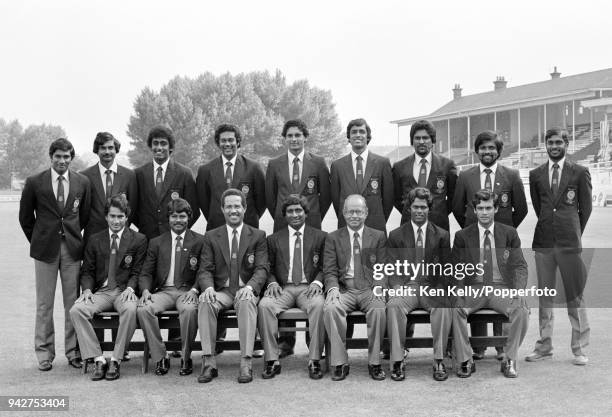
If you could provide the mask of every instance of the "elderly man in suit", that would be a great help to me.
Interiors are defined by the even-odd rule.
[[[225,225],[221,197],[224,191],[230,188],[239,189],[246,197],[247,206],[244,215],[244,223],[255,228],[259,228],[259,220],[266,208],[265,182],[263,169],[259,163],[238,153],[242,140],[241,132],[237,126],[230,124],[221,124],[215,129],[214,137],[215,143],[221,152],[220,156],[199,167],[196,181],[197,197],[203,214],[207,221],[207,232]]]
[[[202,370],[197,382],[208,383],[218,375],[215,353],[218,314],[222,311],[233,307],[236,312],[239,331],[241,361],[238,383],[247,383],[252,381],[252,361],[254,342],[257,325],[257,304],[260,292],[265,284],[269,270],[266,238],[264,232],[242,222],[247,208],[247,198],[240,190],[231,188],[223,192],[221,199],[226,224],[206,233],[203,246],[198,276],[199,285],[202,292],[199,298],[198,321],[203,355]]]
[[[589,362],[584,348],[589,344],[590,331],[583,294],[587,276],[586,268],[581,256],[582,246],[581,239],[592,210],[592,187],[589,169],[574,163],[565,157],[569,141],[568,132],[559,128],[551,128],[545,134],[546,148],[549,158],[548,162],[530,171],[530,192],[534,210],[538,218],[532,246],[536,252],[535,257],[539,288],[555,288],[557,267],[560,272],[565,292],[567,309],[572,329],[571,345],[574,365],[585,365]],[[552,354],[553,312],[553,298],[544,296],[539,298],[539,320],[540,338],[536,343],[534,351],[525,358],[531,362],[550,358]]]
[[[193,214],[188,227],[190,227],[197,221],[199,214],[194,179],[189,168],[171,159],[171,155],[175,147],[175,139],[171,130],[163,126],[158,126],[151,129],[147,138],[147,144],[153,154],[153,161],[140,167],[135,170],[138,188],[138,194],[137,207],[134,222],[140,232],[146,235],[149,240],[161,234],[170,231],[166,211],[169,201],[179,198],[185,198],[192,208]]]
[[[402,214],[401,225],[411,222],[410,210],[404,204],[410,191],[416,187],[424,187],[430,190],[433,200],[432,207],[427,220],[448,231],[449,227],[448,215],[451,213],[453,196],[455,192],[455,186],[457,179],[457,171],[454,161],[433,152],[433,148],[436,141],[436,131],[433,125],[427,120],[419,120],[412,125],[410,131],[410,143],[415,148],[415,153],[397,162],[393,166],[394,201],[396,209]]]
[[[498,197],[499,202],[498,209],[495,215],[495,221],[513,227],[517,229],[526,216],[528,211],[524,188],[519,171],[502,165],[497,162],[503,150],[503,142],[494,131],[484,131],[477,135],[474,144],[474,149],[481,163],[460,173],[453,199],[453,213],[459,225],[463,228],[478,221],[472,203],[472,199],[475,192],[481,189],[487,189],[494,192]],[[487,323],[471,323],[472,336],[485,336],[487,332]],[[484,357],[485,348],[474,349],[474,359],[480,359]],[[504,358],[501,348],[497,348],[499,361]],[[495,335],[501,334],[500,330],[496,330]]]
[[[89,179],[91,186],[91,207],[90,218],[84,232],[85,242],[92,235],[108,228],[105,212],[106,204],[113,195],[124,194],[128,200],[131,214],[127,220],[128,227],[133,220],[138,197],[136,177],[133,170],[117,164],[115,159],[121,148],[121,143],[109,132],[98,132],[93,142],[93,152],[98,155],[99,162],[80,172]]]
[[[192,373],[191,347],[197,333],[197,310],[199,287],[196,278],[204,237],[188,228],[193,212],[192,208],[186,200],[178,198],[168,203],[167,211],[170,231],[150,240],[145,261],[139,277],[139,286],[142,292],[141,299],[137,310],[138,318],[150,348],[151,358],[156,364],[155,375],[166,375],[170,366],[170,360],[162,340],[157,314],[163,311],[176,309],[179,314],[182,361],[179,375],[184,376]]]
[[[353,311],[363,311],[366,315],[368,342],[368,371],[373,380],[384,380],[386,375],[381,366],[380,350],[385,330],[386,321],[385,300],[384,296],[373,293],[376,286],[383,288],[387,285],[384,280],[379,282],[373,279],[372,265],[384,259],[384,254],[380,253],[386,245],[385,233],[364,225],[369,212],[365,197],[355,194],[345,198],[343,213],[347,226],[329,234],[325,240],[324,261],[324,269],[325,286],[327,293],[324,308],[324,323],[331,346],[330,358],[333,369],[332,380],[337,381],[345,379],[349,372],[348,356],[346,349],[346,315]]]
[[[404,360],[404,345],[406,334],[407,314],[418,307],[429,310],[434,353],[433,376],[436,381],[445,381],[448,376],[443,360],[452,321],[452,312],[445,296],[422,295],[419,291],[419,286],[446,291],[446,282],[441,271],[421,271],[415,276],[395,275],[390,278],[389,286],[396,290],[406,286],[414,288],[415,295],[403,294],[389,297],[387,304],[387,330],[391,340],[391,378],[398,382],[405,378]],[[414,264],[444,265],[450,256],[450,237],[449,232],[427,220],[433,201],[431,193],[426,187],[412,188],[408,194],[406,203],[412,220],[392,231],[388,240],[388,259],[397,259],[406,260]]]
[[[466,288],[470,286],[479,291],[485,286],[501,289],[525,289],[527,282],[527,264],[522,253],[519,236],[515,228],[495,221],[495,215],[498,210],[498,196],[489,190],[484,189],[476,192],[473,197],[472,206],[477,218],[477,223],[473,223],[455,234],[453,246],[453,259],[456,265],[473,265],[475,273],[467,276],[462,280],[457,281],[460,287]],[[455,308],[452,327],[455,344],[455,354],[460,366],[456,374],[463,378],[469,377],[475,370],[467,328],[467,318],[469,314],[483,308],[491,308],[508,316],[510,323],[503,331],[507,336],[501,366],[501,370],[506,378],[517,378],[516,363],[519,347],[523,340],[527,331],[529,320],[529,311],[525,299],[519,296],[505,297],[484,294],[479,296],[467,295],[459,299]]]
[[[65,354],[71,366],[78,368],[82,367],[81,357],[77,347],[77,338],[69,314],[70,309],[78,296],[78,278],[84,243],[81,234],[88,222],[91,196],[89,179],[69,169],[70,164],[76,154],[72,145],[65,137],[52,142],[49,148],[51,167],[26,179],[20,202],[19,219],[23,231],[30,244],[30,256],[34,258],[36,299],[35,340],[35,350],[41,372],[51,370],[55,352],[53,309],[57,276],[59,271],[62,288],[65,317]]]
[[[322,267],[324,246],[326,233],[307,225],[306,221],[309,211],[306,197],[294,194],[288,196],[282,204],[281,211],[286,219],[287,226],[268,237],[268,250],[270,266],[267,289],[258,306],[259,320],[259,331],[263,339],[266,363],[262,377],[266,379],[272,378],[282,370],[279,360],[279,348],[276,338],[278,331],[278,314],[296,306],[308,314],[309,330],[311,337],[309,347],[309,362],[308,367],[310,379],[322,379],[320,362],[325,336],[325,330],[323,320],[323,278]]]
[[[74,325],[83,358],[88,360],[93,359],[95,363],[95,369],[91,379],[95,381],[103,379],[114,380],[119,378],[121,360],[137,326],[136,316],[137,302],[136,292],[138,281],[138,275],[143,264],[147,247],[147,241],[145,236],[132,230],[126,225],[131,211],[125,194],[120,194],[110,198],[106,203],[104,211],[107,221],[107,228],[92,235],[86,245],[80,280],[82,293],[70,310],[70,316]],[[119,313],[119,326],[112,355],[108,365],[100,347],[99,340],[90,321],[95,314],[113,309]]]
[[[276,158],[269,161],[266,175],[266,199],[268,210],[274,219],[274,232],[287,228],[287,222],[281,210],[284,202],[289,194],[301,194],[306,200],[308,207],[306,219],[306,225],[321,230],[321,223],[331,203],[329,170],[323,158],[305,151],[305,145],[309,136],[309,129],[301,119],[288,120],[283,127],[282,134],[286,144],[287,152]],[[293,348],[295,344],[295,335],[291,333],[281,333],[279,343],[281,358],[293,353]]]
[[[356,119],[350,121],[347,127],[346,134],[351,147],[351,153],[331,163],[331,194],[332,202],[338,218],[338,229],[345,227],[346,221],[342,214],[345,200],[349,195],[356,194],[364,196],[369,213],[365,222],[366,226],[386,232],[386,223],[393,208],[393,182],[390,162],[388,158],[380,156],[369,151],[368,146],[372,138],[370,127],[364,119]]]

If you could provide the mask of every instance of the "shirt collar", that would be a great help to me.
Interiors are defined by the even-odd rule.
[[[230,238],[231,239],[233,232],[234,229],[230,226],[226,224],[227,231]],[[240,237],[244,224],[244,221],[241,225],[236,228],[237,233]]]
[[[299,159],[299,161],[303,163],[304,159],[305,150],[303,149],[297,156]],[[289,151],[288,152],[288,157],[289,163],[293,163],[293,161],[296,156],[296,155],[295,155]]]
[[[122,235],[125,230],[125,227],[123,227],[120,232],[116,232],[117,235],[119,240],[121,240]],[[114,232],[109,228],[108,227],[109,237],[112,244],[112,236]]]
[[[559,167],[560,172],[563,169],[565,160],[565,155],[562,159],[555,163],[557,163]],[[548,170],[551,171],[553,170],[553,166],[555,162],[549,159],[548,166]]]
[[[367,161],[368,154],[369,152],[367,148],[359,155],[361,156],[363,161]],[[357,156],[360,156],[351,150],[351,155],[352,161],[356,161]]]
[[[115,174],[117,174],[118,170],[116,161],[113,161],[113,163],[108,169],[114,173]],[[99,169],[102,175],[103,179],[105,174],[106,174],[107,168],[105,168],[99,161],[98,163]]]
[[[359,235],[359,239],[363,239],[364,230],[364,226],[362,226],[359,230],[355,231],[354,231],[350,228],[347,225],[347,228],[351,242],[354,237],[354,234],[356,231]]]
[[[289,234],[290,237],[294,237],[294,235],[296,231],[293,227],[287,225]],[[305,224],[305,222],[297,231],[301,232],[301,236],[304,236]]]
[[[479,224],[481,223],[478,223],[479,235],[480,238],[484,239],[484,234],[486,229]],[[494,237],[494,226],[495,224],[494,221],[488,229],[490,232],[492,237],[493,235]]]
[[[165,172],[167,171],[167,167],[170,160],[171,159],[167,159],[163,164],[159,165],[155,160],[153,161],[154,167],[154,168],[155,173],[160,166],[161,166],[164,173]]]
[[[177,236],[181,236],[183,243],[185,239],[185,237],[186,232],[185,231],[179,235],[175,233],[175,232],[171,230],[172,242],[175,242]]]
[[[226,167],[226,164],[227,162],[231,162],[232,163],[232,167],[235,167],[236,163],[237,155],[237,153],[236,153],[233,158],[228,160],[223,154],[222,157],[223,166]]]
[[[495,162],[492,166],[488,167],[481,163],[479,164],[480,168],[480,173],[482,174],[486,168],[491,169],[491,170],[494,175],[496,174],[497,166],[497,162]]]
[[[60,176],[52,167],[51,169],[51,173],[52,181],[53,183],[57,183],[58,177]],[[69,170],[68,170],[63,174],[62,174],[65,180],[69,181]]]
[[[423,158],[415,153],[415,161],[420,165],[422,159],[425,159],[429,165],[430,167],[432,163],[432,151],[431,151]]]
[[[414,236],[416,237],[418,233],[419,226],[417,225],[411,220],[412,227],[414,232]],[[427,221],[420,227],[425,235],[426,230],[428,225],[428,221]]]

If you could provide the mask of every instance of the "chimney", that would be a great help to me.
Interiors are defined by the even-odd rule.
[[[560,78],[561,73],[557,71],[557,67],[555,65],[554,70],[554,72],[550,73],[551,79],[556,79]]]
[[[462,94],[462,90],[459,84],[455,84],[453,90],[453,99],[456,99],[461,98]]]
[[[497,76],[495,81],[493,82],[494,84],[494,91],[496,91],[501,90],[506,88],[507,82],[503,76]]]

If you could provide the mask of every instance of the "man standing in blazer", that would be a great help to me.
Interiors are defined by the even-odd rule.
[[[387,304],[387,332],[391,340],[391,378],[398,382],[405,378],[404,349],[406,334],[407,314],[417,308],[429,310],[434,353],[433,378],[437,381],[444,381],[449,377],[443,361],[452,322],[452,313],[446,297],[422,295],[418,292],[420,286],[426,286],[432,289],[439,288],[446,291],[446,282],[440,271],[423,271],[416,276],[391,276],[389,287],[400,289],[405,286],[412,286],[416,295],[403,295],[389,297]],[[432,196],[428,188],[418,187],[409,191],[406,202],[412,220],[389,233],[388,243],[388,259],[397,259],[406,260],[413,264],[445,265],[450,256],[450,237],[449,232],[428,221],[428,214],[432,204]]]
[[[59,271],[62,288],[65,317],[65,354],[71,366],[78,368],[82,367],[81,357],[77,347],[77,341],[75,331],[69,316],[69,311],[78,295],[78,278],[84,243],[80,232],[86,227],[89,217],[91,193],[89,180],[84,176],[68,169],[75,154],[72,144],[66,138],[60,138],[51,143],[49,150],[51,168],[27,178],[22,193],[20,202],[19,219],[23,231],[30,244],[30,256],[34,258],[36,289],[35,350],[39,364],[38,368],[42,371],[50,371],[55,355],[55,347],[53,317],[53,309],[57,276]]]
[[[516,229],[494,220],[498,207],[498,196],[489,190],[479,190],[474,195],[472,203],[477,219],[477,223],[473,223],[455,234],[452,253],[455,265],[474,265],[475,273],[455,282],[464,288],[471,287],[480,292],[483,286],[490,286],[496,289],[513,289],[520,290],[526,288],[528,270],[520,245],[520,240]],[[462,378],[468,378],[475,370],[467,328],[467,318],[471,313],[483,308],[490,308],[509,317],[510,324],[503,329],[507,336],[501,367],[504,377],[517,378],[516,363],[519,348],[526,334],[529,322],[529,311],[525,299],[519,296],[505,297],[484,294],[479,296],[465,296],[458,300],[458,308],[453,309],[454,314],[452,327],[455,344],[455,354],[460,365],[456,375]]]
[[[364,225],[368,214],[366,200],[362,195],[354,194],[345,198],[343,213],[347,226],[329,234],[326,239],[324,253],[324,268],[325,286],[327,293],[324,308],[324,323],[331,346],[330,358],[333,369],[332,380],[337,381],[345,379],[349,372],[348,356],[346,349],[347,313],[360,310],[366,314],[368,341],[368,371],[373,380],[384,380],[387,374],[382,370],[380,354],[386,323],[385,299],[383,295],[376,295],[373,290],[378,286],[385,288],[387,284],[383,281],[374,281],[372,271],[372,265],[384,259],[384,254],[379,253],[386,245],[385,232]]]
[[[105,210],[106,204],[113,195],[124,194],[128,201],[131,213],[127,221],[128,226],[132,222],[137,204],[137,185],[135,173],[130,169],[117,164],[115,158],[122,144],[111,134],[107,132],[98,132],[93,143],[93,152],[99,156],[99,162],[84,170],[80,173],[89,178],[92,193],[90,218],[84,233],[85,242],[92,235],[108,228]]]
[[[581,256],[582,248],[581,238],[592,210],[592,189],[590,173],[587,168],[572,162],[565,157],[569,141],[568,132],[559,128],[551,128],[545,133],[546,148],[549,158],[548,162],[530,171],[530,191],[533,207],[538,219],[533,240],[539,288],[555,288],[557,267],[560,272],[565,291],[568,314],[572,328],[571,345],[575,365],[587,365],[588,359],[584,349],[589,343],[590,331],[583,294],[587,276],[586,268]],[[525,358],[531,362],[550,358],[552,354],[553,312],[553,297],[539,297],[539,320],[540,338],[536,343],[534,351]]]
[[[371,139],[371,130],[365,119],[356,119],[350,121],[347,127],[347,137],[352,149],[349,154],[331,163],[331,197],[338,220],[338,230],[346,225],[345,219],[342,213],[345,199],[350,195],[355,194],[362,195],[366,202],[369,213],[366,220],[366,226],[386,232],[386,223],[393,208],[393,182],[390,163],[389,159],[370,152],[367,147]]]
[[[484,188],[494,192],[498,197],[498,209],[495,215],[495,221],[513,227],[517,229],[526,216],[528,211],[524,188],[519,171],[497,163],[503,149],[503,142],[494,131],[484,131],[477,136],[473,145],[481,163],[460,173],[453,199],[453,213],[457,221],[462,228],[478,221],[472,203],[472,199],[476,191]],[[470,323],[472,336],[487,336],[487,323]],[[485,348],[474,349],[474,359],[484,359]],[[504,358],[501,348],[497,348],[499,361]]]
[[[166,210],[170,201],[179,198],[187,200],[192,208],[193,214],[188,227],[192,226],[197,220],[199,216],[194,180],[190,169],[170,158],[175,146],[175,139],[171,130],[163,126],[157,126],[150,130],[147,139],[147,144],[153,155],[153,161],[140,167],[135,170],[138,188],[138,196],[136,212],[134,222],[141,233],[145,234],[149,240],[161,234],[169,231],[168,216]]]
[[[193,212],[188,202],[180,197],[168,203],[167,212],[170,231],[166,232],[150,241],[145,261],[139,277],[139,286],[142,292],[137,314],[151,353],[151,358],[156,364],[155,375],[166,375],[170,366],[170,360],[162,340],[157,314],[166,310],[176,309],[179,314],[182,361],[179,375],[184,376],[192,373],[191,347],[197,333],[197,311],[199,287],[196,279],[204,237],[188,228]]]
[[[203,214],[207,221],[207,231],[215,229],[225,224],[221,200],[222,193],[229,188],[239,189],[246,197],[247,207],[243,222],[255,228],[259,228],[259,219],[265,211],[266,207],[265,181],[263,170],[259,163],[238,153],[242,140],[240,131],[237,126],[229,124],[220,124],[215,131],[214,139],[222,154],[199,168],[196,181],[197,197]]]
[[[287,152],[280,156],[269,161],[266,173],[266,197],[267,207],[274,220],[274,233],[287,227],[287,221],[281,210],[284,202],[289,194],[300,194],[306,199],[308,206],[308,215],[306,219],[306,224],[317,229],[321,229],[321,223],[331,203],[329,171],[323,158],[305,151],[304,145],[308,138],[309,132],[305,123],[301,119],[287,121],[283,127],[282,134],[287,146]]]
[[[409,191],[418,186],[429,189],[433,198],[433,204],[428,219],[436,225],[448,231],[449,227],[448,215],[451,213],[453,196],[455,192],[455,186],[457,179],[457,171],[454,161],[440,155],[434,154],[433,147],[436,142],[436,131],[433,125],[427,120],[420,120],[411,125],[410,136],[411,144],[415,149],[415,153],[395,163],[393,167],[394,200],[396,209],[402,214],[401,224],[410,222],[411,218],[409,209],[404,207]]]
[[[70,315],[75,328],[83,358],[87,360],[94,359],[95,369],[91,379],[95,381],[103,379],[110,380],[118,379],[120,375],[120,362],[137,326],[136,316],[137,300],[136,292],[138,281],[138,275],[143,264],[147,247],[147,241],[145,236],[126,227],[130,212],[130,208],[125,194],[119,194],[110,198],[105,206],[107,228],[92,235],[86,245],[80,280],[82,293],[70,310]],[[100,347],[99,340],[90,321],[95,314],[113,309],[119,313],[119,324],[113,352],[108,365]]]
[[[199,287],[203,291],[199,297],[198,320],[203,357],[201,374],[198,378],[198,382],[206,383],[218,376],[215,354],[218,315],[221,311],[232,308],[236,311],[239,332],[241,361],[238,383],[247,383],[252,381],[252,360],[255,336],[257,328],[257,304],[261,290],[266,282],[269,269],[265,232],[243,223],[244,214],[247,209],[247,198],[240,190],[231,188],[223,192],[221,198],[223,213],[227,223],[206,233],[203,246],[198,276]]]
[[[266,364],[262,375],[264,379],[272,378],[282,370],[279,360],[279,345],[276,340],[278,329],[278,314],[296,306],[308,314],[308,319],[310,336],[308,369],[310,378],[319,380],[323,376],[320,365],[320,361],[325,339],[325,329],[323,321],[323,276],[322,269],[323,255],[326,233],[307,225],[306,221],[309,211],[307,199],[303,196],[292,194],[285,199],[280,209],[286,220],[287,226],[268,237],[268,251],[270,266],[267,289],[258,306],[259,318],[259,331],[263,340]]]

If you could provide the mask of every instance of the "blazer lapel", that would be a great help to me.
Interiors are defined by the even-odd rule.
[[[105,192],[103,184],[103,180],[100,174],[100,170],[97,164],[92,167],[94,180],[92,185],[96,191],[97,196],[103,207],[106,204],[105,197]],[[115,175],[115,182],[112,187],[115,188],[115,184],[117,179],[117,175]]]
[[[174,161],[170,160],[167,166],[167,170],[164,179],[162,191],[159,197],[159,201],[163,200],[163,199],[170,188],[173,182],[176,175],[176,169]]]
[[[432,153],[432,160],[430,172],[427,181],[427,188],[431,190],[437,189],[436,184],[437,179],[435,173],[439,171],[439,165],[440,165],[438,156],[434,154],[433,155],[433,150]]]
[[[480,262],[480,249],[479,232],[478,223],[474,223],[468,230],[469,235],[466,243],[468,244],[468,249],[470,252],[473,264],[475,265]]]
[[[342,274],[345,274],[349,267],[350,260],[352,255],[351,246],[349,242],[349,231],[348,227],[344,227],[339,231],[339,236],[341,251],[343,257],[344,262]],[[351,237],[351,243],[352,241],[352,235]]]
[[[133,239],[133,234],[129,228],[125,227],[121,238],[117,254],[117,261],[116,265],[119,266],[126,252],[128,247],[130,246]]]
[[[298,188],[298,192],[300,192],[304,189],[308,176],[310,176],[313,171],[314,173],[314,168],[313,164],[311,160],[312,158],[310,154],[310,153],[305,152],[304,155],[303,167],[302,171],[301,180]],[[286,166],[288,167],[287,163]]]
[[[105,260],[104,265],[104,271],[102,279],[102,283],[108,276],[109,271],[110,249],[110,241],[109,230],[107,227],[106,232],[101,239],[97,241],[98,243],[100,252]]]
[[[49,201],[51,206],[54,207],[56,214],[61,217],[61,213],[58,206],[56,197],[54,193],[53,188],[51,173],[51,169],[47,169],[43,174],[40,179],[41,183],[41,189],[44,190],[43,196],[45,196]]]
[[[248,245],[249,240],[250,242],[252,232],[249,227],[245,224],[243,224],[242,232],[241,233],[239,242],[238,261],[240,265],[241,263],[243,258],[246,252]]]
[[[553,206],[556,206],[564,193],[564,192],[568,185],[570,176],[572,176],[573,172],[573,165],[570,161],[566,159],[563,169],[561,173],[561,177],[559,183],[558,194],[554,197],[554,201]]]
[[[158,257],[158,270],[161,270],[160,276],[163,284],[167,278],[169,273],[171,260],[172,246],[172,236],[170,232],[169,232],[163,236],[165,236],[165,238],[161,240],[159,252]]]
[[[359,191],[360,195],[366,189],[367,185],[369,182],[375,167],[375,166],[378,162],[378,158],[370,152],[369,151],[366,164],[366,168],[365,170],[363,183],[361,188]]]
[[[497,169],[495,175],[495,182],[493,185],[493,189],[495,193],[499,195],[505,183],[505,169],[502,165],[498,164]]]
[[[494,237],[496,253],[496,259],[499,270],[499,266],[502,265],[502,258],[503,253],[506,248],[506,242],[505,235],[502,234],[499,227],[495,227],[494,232]]]
[[[237,155],[236,160],[236,165],[233,172],[232,187],[234,188],[238,188],[240,180],[244,175],[245,169],[245,165],[243,156],[239,155]]]
[[[477,165],[473,171],[470,175],[470,177],[469,181],[472,185],[474,191],[480,190],[482,188],[481,184],[480,175],[480,165]],[[468,196],[468,201],[471,201],[472,197],[473,196]],[[470,205],[471,207],[471,202]]]
[[[193,243],[194,238],[191,230],[186,230],[183,245],[183,249],[181,253],[180,266],[181,277],[188,262],[188,256],[190,252],[191,246]]]
[[[78,206],[81,202],[79,198],[78,204],[76,201],[75,194],[75,190],[80,188],[80,181],[77,176],[75,172],[69,171],[68,175],[70,184],[69,187],[69,191],[65,203],[62,215],[66,216],[65,213],[70,210],[74,208],[78,208]]]
[[[222,227],[224,228],[219,228],[216,235],[216,239],[220,242],[221,250],[223,256],[226,264],[228,267],[230,264],[230,253],[229,242],[227,234],[227,227]]]
[[[353,167],[352,162],[351,155],[350,153],[341,159],[341,171],[344,171],[340,174],[345,176],[345,182],[343,183],[350,185],[348,194],[361,193],[357,190],[356,181],[356,176]]]

